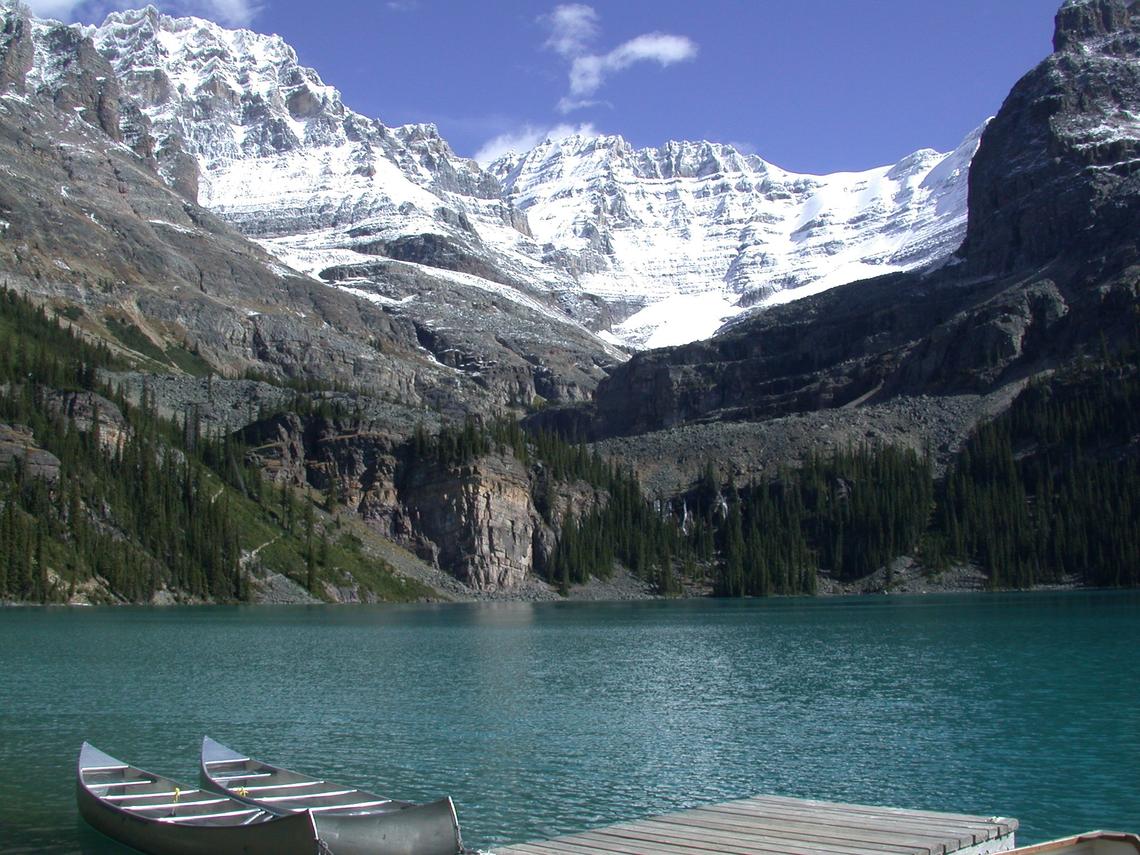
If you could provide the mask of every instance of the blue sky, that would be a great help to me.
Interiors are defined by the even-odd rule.
[[[615,0],[564,4],[505,0],[478,2],[454,0],[321,0],[165,0],[155,5],[172,14],[197,14],[226,24],[281,34],[324,79],[341,90],[348,107],[392,125],[433,121],[458,153],[468,156],[535,143],[547,134],[582,128],[588,132],[620,134],[638,146],[659,145],[670,139],[706,139],[733,144],[788,169],[807,173],[860,169],[892,162],[921,147],[949,150],[998,108],[1014,81],[1049,53],[1053,18],[1061,0]],[[95,23],[122,0],[30,0],[36,14]]]

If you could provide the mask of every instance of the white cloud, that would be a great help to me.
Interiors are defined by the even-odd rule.
[[[36,17],[64,20],[69,17],[73,9],[82,4],[77,0],[31,0],[25,3]],[[10,5],[5,2],[5,6]]]
[[[587,123],[579,125],[561,124],[554,126],[540,126],[526,125],[498,135],[485,143],[474,155],[474,159],[484,167],[505,155],[512,153],[522,153],[528,151],[546,140],[556,141],[574,135],[593,137],[600,135],[592,124]]]
[[[249,26],[263,9],[263,4],[255,0],[158,0],[153,4],[165,13],[176,16],[193,15],[209,19],[226,26]],[[35,16],[71,22],[99,23],[112,11],[137,8],[143,4],[138,0],[25,0]]]
[[[594,9],[584,4],[568,4],[558,6],[551,14],[543,18],[551,30],[551,34],[545,45],[563,56],[574,57],[583,53],[588,43],[596,37],[598,30],[597,22],[598,16]]]
[[[609,76],[640,62],[655,62],[664,67],[694,58],[699,53],[696,43],[684,36],[656,32],[640,35],[603,54],[589,53],[587,46],[598,34],[597,13],[591,7],[581,4],[557,6],[553,13],[541,19],[550,28],[550,36],[544,46],[571,60],[569,76],[570,91],[559,101],[558,108],[562,113],[599,103],[591,98],[603,85]]]
[[[263,8],[262,4],[248,0],[201,0],[201,2],[183,2],[173,3],[174,6],[202,6],[207,10],[205,16],[212,18],[220,23],[241,26],[248,26]]]
[[[25,4],[30,8],[33,14],[38,17],[65,21],[70,20],[73,13],[77,8],[87,5],[83,0],[25,0]]]

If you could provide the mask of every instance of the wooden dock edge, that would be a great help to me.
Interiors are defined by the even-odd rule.
[[[1014,850],[1018,821],[1012,818],[911,810],[888,807],[836,803],[771,796],[758,797],[704,806],[593,829],[548,840],[495,847],[492,855],[679,855],[690,852],[696,855],[987,855]]]

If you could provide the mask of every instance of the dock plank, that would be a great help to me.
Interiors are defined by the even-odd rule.
[[[829,851],[851,855],[935,855],[933,848],[927,841],[901,840],[882,835],[876,839],[869,839],[872,835],[860,833],[844,834],[842,830],[822,830],[809,824],[783,826],[761,823],[744,824],[696,816],[690,819],[683,817],[666,817],[663,822],[687,822],[697,829],[706,828],[738,835],[754,835],[771,842],[787,841],[786,845],[800,844],[817,848],[822,847]]]
[[[833,855],[877,855],[876,851],[851,846],[826,844],[802,838],[781,838],[749,831],[747,829],[678,824],[667,821],[659,821],[635,828],[635,833],[651,840],[658,835],[683,842],[692,849],[707,843],[714,851],[723,852],[730,848],[751,853],[768,853],[779,852],[788,855],[816,855],[820,852],[827,852]]]
[[[879,815],[867,812],[842,812],[811,809],[800,811],[785,807],[761,808],[737,802],[711,807],[703,810],[731,813],[746,817],[781,818],[805,822],[824,827],[851,829],[870,829],[896,833],[900,830],[941,842],[947,848],[941,851],[953,851],[964,846],[974,845],[1003,835],[997,825],[985,822],[955,823],[923,816],[910,820],[897,814]]]
[[[706,812],[724,817],[739,817],[741,823],[752,825],[780,820],[813,829],[820,834],[838,835],[845,838],[888,845],[905,845],[908,851],[924,850],[929,855],[939,855],[981,842],[972,832],[950,827],[934,828],[923,823],[911,825],[893,820],[876,822],[855,814],[844,820],[831,815],[804,814],[800,815],[785,811],[760,814],[734,810],[731,805],[695,810],[702,815]]]
[[[530,842],[495,848],[496,855],[678,855],[689,853],[696,855],[951,855],[983,845],[985,853],[1013,848],[1013,835],[1018,825],[1016,819],[819,801],[775,796],[757,796],[606,826],[545,841]]]
[[[958,825],[995,827],[1002,830],[996,836],[1014,832],[1019,825],[1015,819],[1000,816],[988,817],[956,813],[915,810],[883,806],[860,805],[799,799],[775,796],[755,796],[728,804],[750,804],[774,806],[783,805],[802,810],[808,806],[822,812],[827,811],[885,817],[895,816],[904,818],[909,821],[933,820],[939,823],[951,822]]]

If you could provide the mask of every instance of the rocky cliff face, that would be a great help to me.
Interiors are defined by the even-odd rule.
[[[972,272],[1001,274],[1042,265],[1058,257],[1102,258],[1118,265],[1110,256],[1135,250],[1135,225],[1140,214],[1136,173],[1140,168],[1140,13],[1136,4],[1117,0],[1067,1],[1058,14],[1053,54],[1016,84],[985,136],[970,181],[969,229],[962,252]]]
[[[481,457],[468,465],[452,467],[437,466],[418,468],[410,475],[399,494],[413,531],[431,544],[436,562],[476,589],[509,589],[519,587],[533,568],[536,533],[543,525],[532,499],[531,473],[510,454]]]
[[[618,369],[599,387],[593,425],[596,435],[632,434],[690,422],[764,418],[786,413],[881,401],[896,395],[989,391],[1079,355],[1084,350],[1127,337],[1137,322],[1138,260],[1136,224],[1140,218],[1137,150],[1140,145],[1140,18],[1136,5],[1118,0],[1070,0],[1057,16],[1057,52],[1019,82],[984,134],[970,173],[968,238],[954,260],[940,271],[883,277],[768,310],[707,342],[642,354]]]
[[[492,452],[462,464],[447,464],[428,458],[415,458],[408,436],[394,433],[383,423],[286,415],[250,425],[243,434],[261,466],[275,482],[309,487],[326,495],[330,494],[364,519],[378,533],[402,545],[479,592],[517,589],[544,567],[556,543],[557,531],[546,522],[533,500],[547,475],[540,464],[525,465],[509,452]],[[548,492],[555,498],[546,519],[559,520],[570,505],[579,514],[606,500],[586,485],[562,485]]]
[[[0,422],[0,467],[8,468],[15,467],[23,470],[28,477],[41,479],[53,483],[59,482],[61,462],[55,455],[37,445],[31,429],[23,425],[11,425]]]

